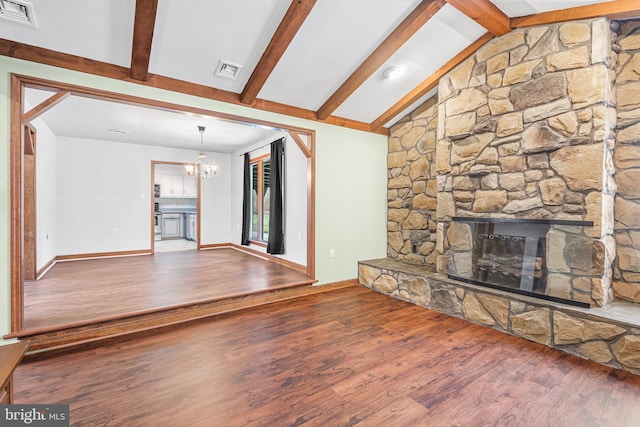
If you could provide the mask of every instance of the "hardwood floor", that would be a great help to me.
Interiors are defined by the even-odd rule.
[[[357,426],[640,426],[640,377],[578,358],[559,351],[385,296],[362,287],[356,286],[166,328],[144,338],[23,364],[15,371],[15,403],[70,403],[72,426]]]
[[[201,301],[253,293],[310,281],[305,274],[231,248],[222,248],[206,251],[184,251],[160,253],[150,256],[142,256],[99,259],[57,263],[40,281],[25,282],[24,289],[25,329],[49,328],[53,326],[87,322],[112,317]]]

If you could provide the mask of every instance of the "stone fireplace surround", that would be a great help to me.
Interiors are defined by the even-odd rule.
[[[390,132],[388,162],[388,259],[362,261],[359,266],[359,283],[381,292],[572,353],[605,364],[640,374],[640,305],[640,278],[640,191],[633,184],[640,176],[640,21],[611,22],[604,18],[516,30],[489,43],[439,81],[439,93],[393,127]],[[451,223],[453,216],[591,221],[595,225],[583,235],[591,240],[593,254],[591,280],[572,278],[570,266],[555,265],[554,287],[595,308],[586,310],[487,289],[448,279],[445,274],[455,249],[457,227]],[[568,242],[555,236],[548,244],[561,251]]]
[[[588,297],[591,293],[591,279],[593,259],[592,244],[590,236],[593,223],[586,221],[568,221],[564,220],[454,217],[450,226],[452,231],[449,235],[450,256],[447,274],[449,278],[479,285],[577,306],[589,308]]]

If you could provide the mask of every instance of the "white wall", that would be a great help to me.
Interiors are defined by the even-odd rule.
[[[200,209],[201,239],[200,244],[204,245],[230,242],[231,237],[230,233],[231,209],[231,176],[232,172],[231,163],[232,156],[227,154],[219,154],[207,153],[207,159],[209,163],[218,165],[218,172],[213,178],[209,178],[201,182],[201,204]]]
[[[151,205],[152,201],[151,164],[152,160],[184,162],[193,161],[197,156],[197,151],[65,137],[59,137],[57,149],[57,184],[56,188],[57,204],[57,255],[68,255],[150,249],[151,235]],[[203,209],[202,244],[223,242],[228,235],[229,199],[228,194],[229,154],[207,153],[208,161],[221,165],[216,177],[204,183],[201,194]],[[217,209],[210,209],[213,204]]]
[[[15,73],[133,95],[178,104],[315,130],[317,147],[316,182],[316,276],[320,284],[357,277],[357,260],[386,256],[386,168],[387,138],[383,135],[372,134],[254,109],[245,106],[228,104],[127,82],[104,78],[6,57],[0,56],[0,335],[9,333],[10,288],[9,273],[10,216],[9,207],[9,137],[10,73]],[[329,248],[335,249],[335,258],[329,258]]]
[[[57,138],[42,119],[38,118],[31,123],[37,129],[36,142],[36,217],[37,225],[36,234],[37,256],[37,269],[40,269],[55,258],[57,237],[56,226],[56,162]]]
[[[285,165],[286,182],[285,183],[285,217],[286,221],[285,228],[285,258],[301,265],[307,266],[307,159],[302,152],[297,146],[290,136],[287,136],[285,147],[286,156]]]
[[[244,150],[232,154],[231,159],[231,189],[231,213],[232,221],[231,225],[232,243],[240,244],[241,240],[242,205],[243,187],[243,153],[270,143],[281,137],[285,137],[285,254],[275,256],[306,266],[307,260],[307,160],[290,136],[285,131],[266,140],[259,141]],[[269,146],[251,152],[251,159],[271,152]],[[262,252],[267,252],[265,248],[253,244],[250,248]]]

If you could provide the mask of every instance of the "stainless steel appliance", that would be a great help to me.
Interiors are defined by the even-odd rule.
[[[161,240],[162,228],[162,215],[159,211],[154,214],[154,240]]]

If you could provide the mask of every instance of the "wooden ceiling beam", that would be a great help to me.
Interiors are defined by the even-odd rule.
[[[316,2],[316,0],[293,0],[262,56],[252,73],[240,96],[240,101],[245,104],[250,104],[254,101],[289,45],[307,18]]]
[[[121,80],[129,80],[129,69],[125,67],[68,54],[58,52],[48,49],[4,39],[0,39],[0,55],[58,67],[76,71],[88,73]]]
[[[624,19],[640,17],[640,0],[616,0],[609,2],[605,2],[559,10],[547,12],[521,17],[511,18],[511,26],[514,28],[520,28],[538,25],[543,25],[568,21],[595,18],[605,16],[611,19]]]
[[[438,85],[439,80],[463,61],[468,58],[483,45],[492,40],[494,36],[489,31],[455,56],[434,73],[396,103],[370,124],[373,131],[375,131],[383,128],[383,126]]]
[[[510,18],[489,0],[445,0],[451,5],[467,16],[475,21],[495,36],[501,36],[511,32],[511,23]]]
[[[134,27],[130,73],[132,79],[144,81],[148,78],[148,71],[154,30],[157,12],[158,0],[136,0],[136,5]]]
[[[53,107],[58,104],[71,95],[70,91],[61,91],[56,93],[38,105],[22,115],[22,121],[24,124],[29,123],[34,120],[47,111]]]
[[[400,24],[349,77],[341,85],[316,112],[318,119],[322,120],[328,117],[354,92],[388,59],[431,18],[447,3],[443,0],[423,0]]]
[[[159,75],[149,74],[148,79],[144,81],[135,80],[130,77],[128,68],[33,46],[4,39],[0,39],[0,55],[95,75],[134,83],[175,92],[227,103],[249,107],[240,102],[238,94],[227,91]],[[373,132],[369,124],[354,120],[333,116],[328,117],[324,120],[318,120],[314,111],[260,99],[256,99],[250,107],[252,108],[348,128],[369,132]],[[378,129],[373,133],[386,134],[387,129]]]

